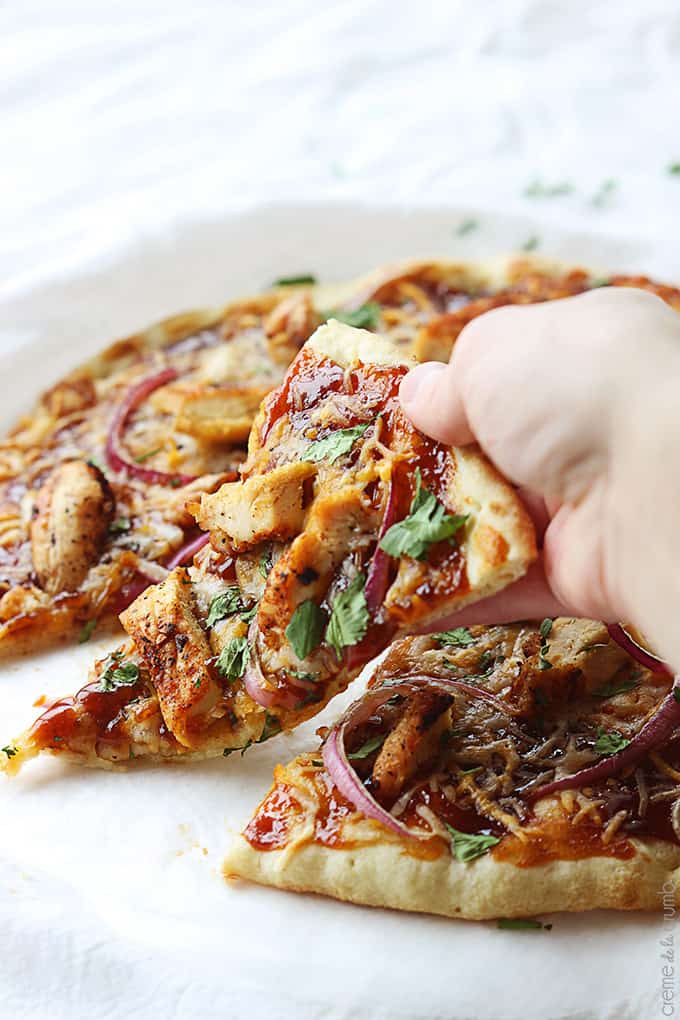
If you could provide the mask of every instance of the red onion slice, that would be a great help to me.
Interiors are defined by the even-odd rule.
[[[305,695],[290,690],[272,689],[266,683],[261,666],[257,644],[257,618],[255,617],[250,624],[248,631],[249,658],[243,675],[244,685],[249,696],[258,704],[267,709],[278,707],[293,709],[299,704],[300,698]]]
[[[182,545],[164,565],[169,572],[178,566],[184,565],[192,561],[196,553],[208,543],[209,539],[209,534],[203,533]]]
[[[507,713],[507,708],[492,694],[465,682],[418,675],[413,675],[396,683],[369,690],[362,698],[350,705],[343,717],[331,730],[322,748],[322,757],[329,775],[337,788],[358,811],[379,822],[400,835],[410,838],[423,839],[430,838],[430,833],[413,831],[383,808],[365,787],[349,761],[345,749],[345,737],[349,728],[360,725],[394,695],[412,693],[414,687],[431,686],[448,692],[455,691],[484,698]]]
[[[185,485],[195,480],[197,476],[163,472],[141,466],[123,456],[120,449],[127,420],[135,409],[155,390],[177,378],[178,372],[172,368],[168,368],[152,376],[147,377],[131,387],[115,410],[108,431],[105,450],[108,463],[113,470],[126,473],[131,476],[151,484],[166,485]]]
[[[672,675],[672,671],[664,661],[638,644],[621,624],[607,624],[607,629],[611,638],[617,643],[633,658],[646,668],[654,672]]]
[[[616,753],[572,774],[550,782],[531,791],[530,796],[532,800],[560,791],[585,786],[609,778],[633,764],[647,753],[666,742],[680,723],[680,677],[676,677],[672,689],[649,719],[626,747]]]
[[[394,481],[390,482],[386,506],[378,536],[376,548],[368,570],[364,593],[369,614],[373,618],[383,603],[388,584],[390,561],[390,555],[380,548],[380,543],[385,534],[394,522],[397,507],[396,488]]]

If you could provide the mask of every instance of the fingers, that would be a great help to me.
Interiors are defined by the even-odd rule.
[[[460,446],[469,444],[474,438],[467,421],[459,390],[455,384],[451,366],[435,362],[429,362],[417,367],[407,374],[401,384],[400,396],[404,412],[422,432],[444,443]]]
[[[461,610],[425,628],[426,632],[440,631],[458,626],[480,624],[498,624],[560,616],[568,616],[579,615],[570,607],[565,605],[555,597],[546,579],[542,563],[532,565],[526,576],[498,594]]]

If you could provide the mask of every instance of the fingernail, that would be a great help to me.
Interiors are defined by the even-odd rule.
[[[411,370],[403,379],[400,388],[400,399],[405,407],[414,405],[431,386],[435,376],[446,369],[446,365],[439,362],[427,362]]]

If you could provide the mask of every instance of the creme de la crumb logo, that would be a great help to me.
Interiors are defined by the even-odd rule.
[[[662,887],[661,892],[664,933],[660,941],[662,966],[661,973],[661,1016],[666,1017],[673,1017],[676,1011],[675,1004],[675,966],[674,933],[673,928],[676,915],[675,900],[675,890],[671,881],[667,881]]]

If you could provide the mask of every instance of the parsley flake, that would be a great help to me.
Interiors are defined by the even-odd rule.
[[[285,631],[286,636],[298,659],[304,660],[321,643],[324,627],[326,623],[326,615],[323,611],[312,599],[303,602],[297,606]]]
[[[233,615],[246,609],[241,591],[238,586],[230,586],[226,591],[214,597],[210,604],[208,616],[206,620],[206,627],[210,630],[216,623],[225,618]]]
[[[273,565],[271,556],[272,552],[272,548],[271,544],[267,544],[262,553],[259,564],[259,573],[266,579]]]
[[[364,589],[366,578],[364,574],[358,574],[346,589],[335,596],[331,609],[331,615],[325,635],[325,640],[333,646],[339,659],[342,653],[342,648],[358,644],[364,637],[368,628],[369,616]]]
[[[18,754],[17,748],[8,745],[2,748],[2,752],[6,755],[9,760]]]
[[[447,829],[451,836],[451,850],[454,857],[461,862],[466,863],[480,857],[500,842],[500,837],[483,834],[471,834],[462,832],[445,823]]]
[[[321,314],[326,321],[329,319],[335,319],[340,322],[356,328],[373,329],[377,329],[380,322],[381,306],[376,302],[368,302],[353,310],[345,311],[336,309]]]
[[[120,517],[112,522],[109,527],[109,533],[113,535],[128,532],[131,527],[131,521],[127,518]]]
[[[439,500],[429,491],[423,487],[420,470],[416,469],[416,491],[411,504],[409,514],[405,519],[392,525],[386,533],[380,543],[380,548],[392,556],[397,557],[407,555],[416,559],[422,559],[427,553],[431,545],[444,540],[451,541],[470,516],[450,514]]]
[[[282,728],[281,724],[276,717],[266,713],[262,732],[256,743],[262,743],[280,733]]]
[[[538,920],[526,918],[501,918],[497,920],[497,928],[501,930],[545,930],[550,931],[553,925],[544,925]]]
[[[478,219],[472,217],[463,220],[455,230],[455,236],[460,237],[464,237],[478,229],[479,225]]]
[[[531,235],[521,246],[521,250],[528,253],[535,250],[539,247],[540,242],[540,238],[536,235]]]
[[[142,463],[159,453],[162,449],[162,447],[157,447],[146,452],[134,458],[135,463],[141,464]]]
[[[594,745],[594,750],[598,755],[607,756],[617,753],[629,745],[630,741],[616,731],[607,732],[602,727],[598,727],[597,732],[597,738]]]
[[[452,646],[457,647],[468,647],[476,642],[470,631],[467,627],[458,627],[453,629],[432,635],[440,647]]]
[[[680,162],[674,162],[668,165],[667,170],[668,174],[672,176],[680,176]]]
[[[349,428],[337,430],[322,439],[310,443],[301,459],[308,462],[317,462],[324,460],[334,463],[339,457],[349,453],[356,440],[364,435],[370,424],[368,423]]]
[[[360,760],[368,757],[379,748],[380,748],[386,739],[386,735],[378,735],[369,739],[359,748],[355,751],[347,755],[349,760]]]
[[[222,676],[229,679],[236,679],[243,676],[250,657],[249,647],[246,637],[237,637],[229,640],[221,652],[216,662],[216,667]]]

